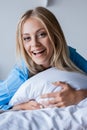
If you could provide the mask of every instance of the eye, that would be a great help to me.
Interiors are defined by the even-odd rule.
[[[41,32],[36,35],[40,38],[44,38],[47,34],[46,32]]]
[[[29,42],[31,40],[30,36],[26,36],[28,37],[23,37],[24,42]]]

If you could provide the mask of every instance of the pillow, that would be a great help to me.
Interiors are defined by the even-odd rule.
[[[14,95],[11,100],[10,99],[9,105],[13,106],[21,103],[26,102],[32,99],[36,100],[37,102],[41,102],[40,95],[47,93],[59,91],[61,90],[61,87],[57,87],[52,84],[53,82],[60,81],[66,82],[71,85],[71,86],[77,90],[82,89],[87,89],[87,76],[76,72],[72,72],[64,71],[57,69],[53,67],[51,68],[50,68],[46,70],[41,72],[30,78],[20,86],[20,87]],[[48,99],[44,99],[42,100],[46,100]]]

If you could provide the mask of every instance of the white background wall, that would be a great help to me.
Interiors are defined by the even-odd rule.
[[[15,49],[15,38],[16,26],[21,14],[25,12],[27,10],[33,8],[37,6],[44,6],[44,1],[46,0],[0,0],[0,79],[5,79],[11,69],[15,63],[16,62]],[[87,59],[87,19],[87,0],[48,0],[48,5],[46,8],[50,9],[56,16],[60,23],[63,29],[68,45],[69,45],[77,49],[78,52]]]

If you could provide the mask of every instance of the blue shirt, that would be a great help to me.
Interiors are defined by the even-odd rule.
[[[15,65],[9,74],[7,78],[7,79],[2,82],[0,82],[0,109],[6,110],[10,108],[11,106],[8,105],[9,102],[12,97],[17,90],[20,86],[22,84],[29,78],[29,72],[25,64],[24,63],[23,61],[21,66],[17,65]],[[81,55],[76,52],[76,49],[69,47],[70,55],[70,57],[74,64],[76,64],[76,66],[77,66],[85,72],[87,73],[87,60],[84,59]]]

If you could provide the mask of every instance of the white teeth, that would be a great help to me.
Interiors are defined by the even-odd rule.
[[[37,54],[41,52],[42,51],[40,51],[36,52],[32,52]]]
[[[42,51],[36,51],[32,52],[34,55],[44,52],[44,50],[40,50]]]

